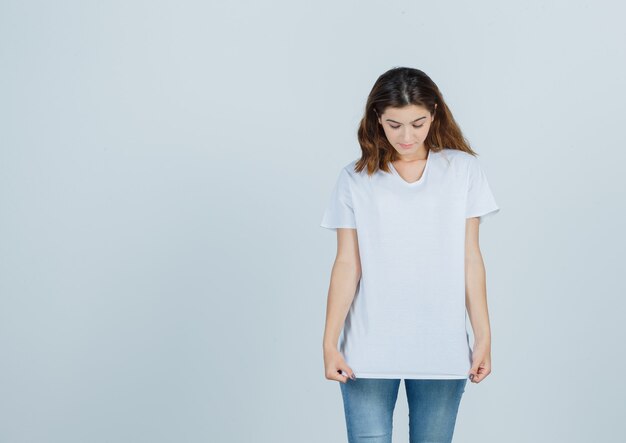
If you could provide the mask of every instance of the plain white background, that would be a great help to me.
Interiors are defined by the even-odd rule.
[[[623,4],[609,1],[439,2],[204,2],[194,1],[23,2],[5,0],[0,3],[0,411],[0,441],[8,443],[45,442],[347,442],[339,385],[324,378],[321,344],[335,235],[318,226],[340,167],[360,155],[355,131],[375,78],[396,65],[422,69],[434,79],[484,167],[501,212],[481,226],[481,244],[486,265],[492,332],[493,373],[478,385],[468,383],[457,420],[455,443],[616,441],[625,414],[624,295],[625,206],[623,121],[625,92]],[[402,384],[395,415],[394,442],[408,442],[408,410]]]

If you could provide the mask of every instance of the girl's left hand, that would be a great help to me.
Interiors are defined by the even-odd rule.
[[[471,382],[478,383],[491,373],[491,356],[490,343],[479,343],[475,342],[472,354],[472,359],[473,361],[469,376]]]

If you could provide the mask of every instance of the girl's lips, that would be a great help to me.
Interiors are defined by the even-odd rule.
[[[400,146],[404,148],[408,148],[414,145],[412,144],[399,144]]]

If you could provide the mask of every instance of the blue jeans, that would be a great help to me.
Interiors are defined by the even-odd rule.
[[[451,443],[461,398],[468,379],[404,379],[409,409],[409,443]],[[347,383],[339,382],[343,401],[349,443],[391,443],[393,414],[401,379],[388,379],[358,378],[354,380],[348,379]]]

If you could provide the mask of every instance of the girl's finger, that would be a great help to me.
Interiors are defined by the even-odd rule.
[[[348,377],[342,373],[343,371],[339,369],[337,371],[337,375],[335,379],[335,380],[339,381],[343,383],[347,383]]]

